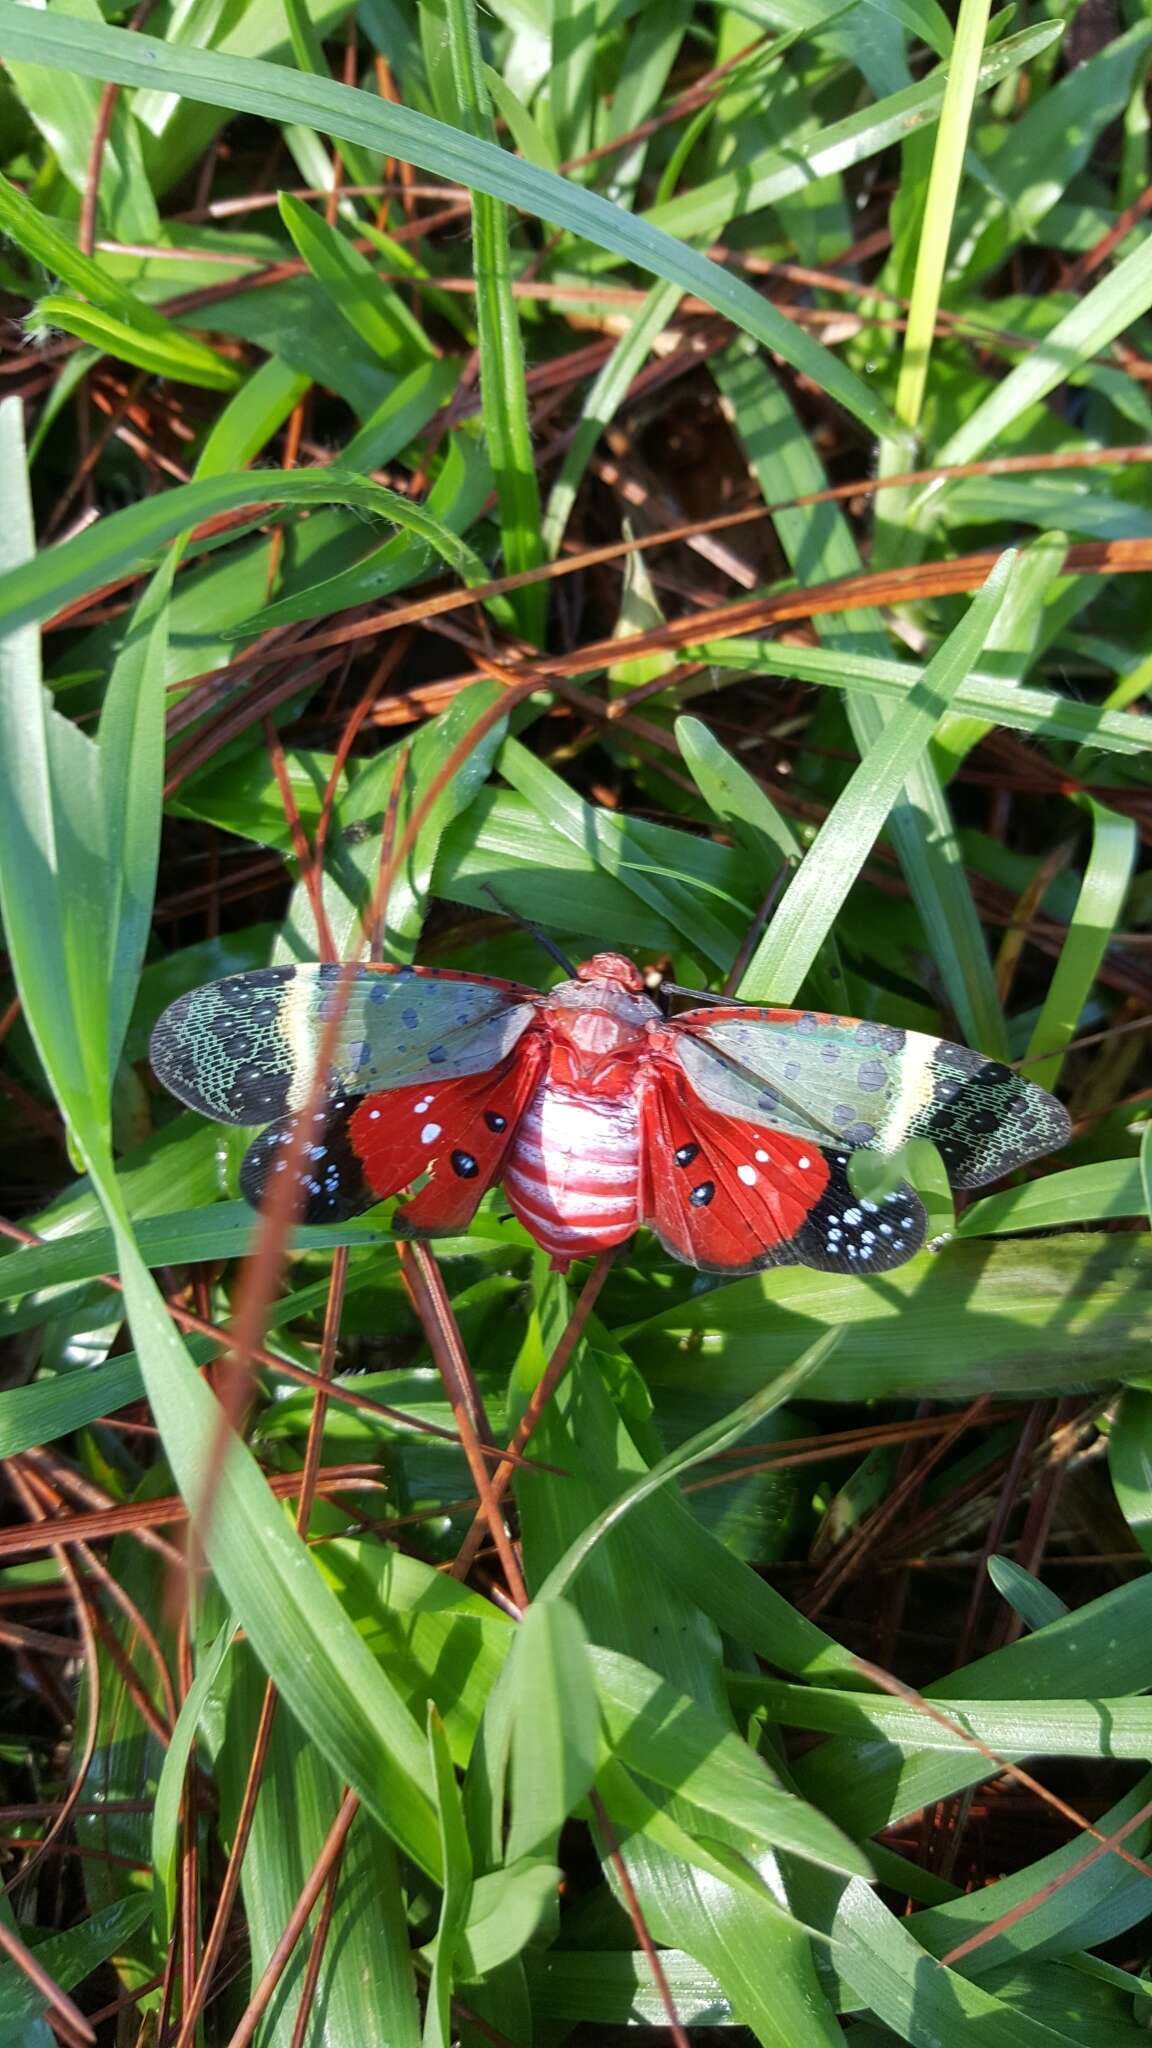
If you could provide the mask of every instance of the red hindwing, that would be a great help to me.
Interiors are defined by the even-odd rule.
[[[511,1054],[487,1072],[376,1093],[360,1100],[349,1122],[349,1137],[373,1201],[396,1194],[424,1175],[429,1178],[396,1218],[396,1228],[404,1234],[438,1234],[466,1229],[485,1191],[500,1179],[511,1142],[540,1073],[545,1051],[541,1035],[530,1027]]]
[[[660,1061],[644,1089],[641,1123],[641,1214],[670,1253],[704,1271],[732,1274],[797,1262],[816,1269],[864,1274],[884,1271],[907,1260],[923,1240],[926,1213],[912,1190],[902,1185],[879,1204],[856,1198],[847,1177],[847,1156],[766,1125],[760,1127],[712,1109],[693,1089],[677,1062]]]
[[[661,1062],[645,1087],[641,1121],[641,1201],[643,1217],[673,1256],[706,1271],[744,1271],[796,1258],[790,1247],[829,1185],[830,1169],[822,1152],[812,1144],[775,1131],[763,1130],[711,1110],[691,1089],[682,1070],[671,1062]]]

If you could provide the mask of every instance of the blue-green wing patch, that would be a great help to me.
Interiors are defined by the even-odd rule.
[[[677,1050],[692,1087],[710,1106],[742,1120],[763,1123],[819,1143],[892,1152],[919,1135],[936,1143],[954,1187],[979,1187],[1067,1142],[1072,1127],[1067,1112],[1055,1097],[1000,1062],[944,1040],[877,1023],[810,1012],[751,1009],[689,1012],[674,1020]]]
[[[344,1004],[324,1094],[356,1097],[374,1091],[479,1072],[501,1060],[513,1047],[535,1013],[536,992],[513,983],[417,969],[358,966],[307,964],[266,969],[224,978],[180,996],[161,1016],[151,1037],[151,1061],[158,1078],[182,1103],[217,1121],[242,1125],[263,1123],[305,1106],[310,1096],[313,1069],[326,1022],[340,1003]]]

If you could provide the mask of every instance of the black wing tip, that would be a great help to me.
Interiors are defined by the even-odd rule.
[[[934,1100],[907,1134],[927,1137],[937,1146],[952,1186],[959,1189],[981,1188],[1036,1160],[1061,1149],[1072,1137],[1073,1127],[1069,1112],[1052,1093],[1002,1062],[946,1044],[937,1051]]]
[[[186,993],[168,1005],[154,1025],[149,1040],[149,1062],[156,1077],[167,1091],[185,1106],[210,1118],[214,1114],[197,1083],[193,1033],[190,1026],[195,996],[200,992],[195,990]]]
[[[378,1198],[366,1183],[363,1166],[351,1140],[350,1123],[358,1105],[339,1100],[314,1113],[309,1133],[297,1153],[293,1213],[296,1222],[319,1227],[344,1222],[373,1206]],[[248,1148],[240,1165],[239,1180],[241,1194],[258,1211],[280,1162],[288,1171],[287,1153],[300,1120],[296,1116],[286,1116],[269,1125]]]
[[[870,1278],[904,1265],[922,1249],[928,1232],[928,1214],[920,1197],[907,1183],[900,1183],[879,1201],[855,1195],[848,1179],[846,1157],[829,1158],[831,1176],[825,1191],[792,1242],[797,1260],[811,1270]]]
[[[270,1057],[269,1028],[280,1006],[274,1001],[261,1003],[261,992],[281,990],[298,972],[291,965],[228,976],[185,992],[168,1005],[154,1025],[149,1042],[149,1059],[157,1079],[182,1105],[214,1121],[241,1126],[263,1123],[284,1113],[288,1106],[290,1079],[282,1058]]]

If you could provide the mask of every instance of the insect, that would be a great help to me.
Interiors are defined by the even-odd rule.
[[[601,952],[548,992],[481,976],[410,967],[295,965],[233,975],[180,996],[157,1022],[150,1049],[157,1077],[187,1106],[226,1124],[268,1123],[244,1156],[240,1186],[254,1205],[288,1161],[296,1121],[312,1119],[298,1152],[302,1216],[311,1223],[336,1222],[419,1183],[394,1223],[403,1236],[464,1231],[486,1190],[501,1182],[510,1208],[558,1269],[619,1244],[646,1224],[673,1256],[708,1273],[736,1274],[794,1262],[823,1271],[876,1275],[904,1263],[922,1246],[927,1222],[921,1199],[903,1182],[875,1202],[854,1195],[847,1170],[853,1150],[895,1151],[914,1135],[933,1139],[957,1188],[980,1186],[1065,1142],[1070,1120],[1056,1098],[997,1061],[937,1038],[872,1022],[805,1011],[723,1004],[666,1018],[628,958]],[[312,1073],[327,1017],[341,1016],[319,1106],[308,1110]]]

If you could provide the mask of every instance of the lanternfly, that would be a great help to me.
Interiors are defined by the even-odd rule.
[[[311,1223],[334,1222],[420,1183],[394,1222],[401,1234],[460,1233],[486,1191],[499,1181],[515,1214],[558,1268],[621,1243],[646,1224],[674,1256],[705,1271],[732,1274],[790,1262],[828,1271],[877,1274],[903,1263],[922,1246],[927,1220],[918,1196],[903,1182],[876,1203],[854,1195],[847,1170],[853,1150],[893,1152],[915,1135],[934,1140],[956,1188],[980,1186],[1065,1142],[1070,1120],[1056,1099],[1003,1064],[940,1039],[841,1016],[739,1005],[689,1010],[667,1021],[630,960],[600,953],[546,994],[505,981],[412,967],[302,965],[236,975],[189,992],[164,1011],[151,1040],[156,1075],[184,1104],[219,1121],[244,1125],[273,1119],[244,1156],[240,1185],[253,1204],[288,1161],[295,1125],[311,1100],[311,1069],[330,1015],[339,1014],[331,1065],[300,1161],[302,1215]]]

